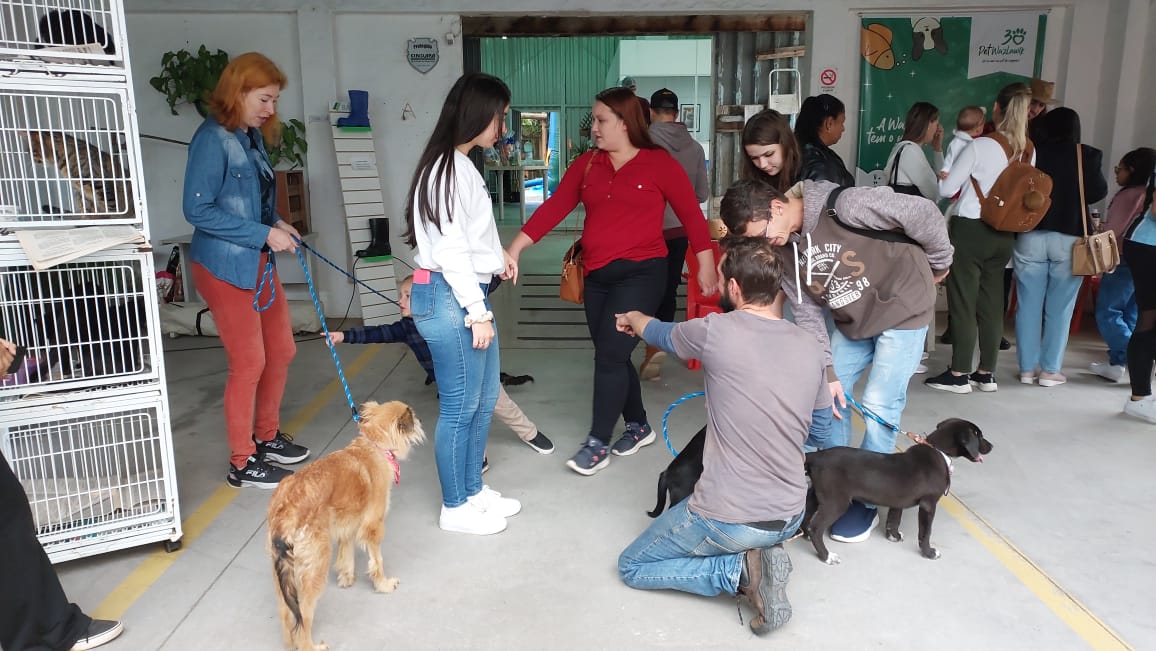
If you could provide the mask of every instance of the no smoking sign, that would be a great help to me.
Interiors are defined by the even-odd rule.
[[[834,91],[837,80],[837,70],[834,68],[825,68],[819,73],[820,91],[826,93],[830,93]]]

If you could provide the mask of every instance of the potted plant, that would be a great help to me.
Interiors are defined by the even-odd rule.
[[[202,117],[206,116],[204,105],[205,98],[215,87],[220,76],[229,61],[229,55],[219,48],[215,53],[210,51],[202,44],[195,54],[185,50],[166,52],[162,57],[160,74],[150,79],[149,84],[159,92],[165,95],[172,114],[178,116],[177,105],[191,102]]]
[[[592,122],[592,113],[588,112],[581,118],[579,125],[579,135],[584,138],[589,138],[591,134]]]
[[[286,122],[282,122],[279,142],[265,144],[271,165],[284,168],[275,171],[276,179],[276,211],[287,222],[294,226],[303,235],[310,232],[307,188],[303,170],[298,169],[304,165],[308,147],[305,137],[305,126],[300,120],[292,119]]]

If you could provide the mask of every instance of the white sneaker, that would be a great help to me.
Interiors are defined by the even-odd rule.
[[[926,374],[929,370],[927,366],[921,363],[917,367],[914,374]]]
[[[450,508],[443,505],[439,520],[439,526],[442,530],[477,535],[489,535],[498,533],[505,530],[507,526],[506,519],[494,512],[483,509],[477,504],[471,499],[461,506]]]
[[[486,484],[479,493],[469,498],[469,502],[473,503],[485,510],[505,518],[511,517],[519,513],[521,509],[521,505],[519,501],[515,499],[502,497],[500,493],[491,489]]]
[[[1148,396],[1138,401],[1134,401],[1130,399],[1126,404],[1123,411],[1126,414],[1145,421],[1156,424],[1156,400],[1152,396]]]
[[[1089,369],[1092,373],[1112,382],[1120,383],[1123,380],[1127,371],[1126,367],[1122,365],[1113,365],[1103,362],[1094,362],[1090,364]]]

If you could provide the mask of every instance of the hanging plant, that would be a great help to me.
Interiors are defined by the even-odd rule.
[[[581,119],[579,122],[579,132],[582,137],[590,137],[592,126],[593,117],[591,112],[587,112]]]
[[[275,145],[266,148],[271,164],[274,168],[283,163],[290,163],[290,170],[303,166],[308,147],[305,137],[305,126],[300,120],[291,119],[287,122],[282,122],[280,142]]]
[[[213,54],[202,44],[195,54],[182,50],[166,52],[162,57],[160,75],[150,78],[149,85],[164,95],[173,115],[178,115],[177,104],[192,103],[200,115],[205,116],[204,102],[210,92],[214,89],[221,74],[229,60],[229,54],[219,49]]]

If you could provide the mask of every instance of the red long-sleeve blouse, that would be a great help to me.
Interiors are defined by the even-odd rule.
[[[708,227],[687,174],[670,154],[660,149],[643,149],[632,159],[615,172],[608,154],[596,149],[580,156],[573,162],[553,195],[537,209],[521,230],[536,243],[560,223],[582,201],[586,212],[581,238],[584,265],[587,272],[621,259],[637,261],[666,256],[667,251],[663,234],[663,214],[668,201],[685,228],[691,249],[695,254],[711,247]]]

